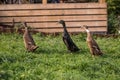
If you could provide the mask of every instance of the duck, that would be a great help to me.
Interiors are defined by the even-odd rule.
[[[57,21],[61,24],[62,24],[64,30],[63,33],[62,37],[63,41],[66,46],[68,50],[68,51],[73,52],[79,51],[80,50],[73,41],[70,36],[66,28],[66,25],[64,20],[59,20],[61,21]]]
[[[87,35],[86,41],[90,50],[90,53],[95,56],[96,55],[102,55],[103,53],[97,43],[94,39],[90,31],[91,30],[89,30],[87,25],[82,25],[84,26],[80,26],[86,31]]]
[[[38,47],[38,45],[37,47],[34,41],[32,36],[31,35],[29,29],[28,31],[28,27],[26,23],[24,21],[23,23],[24,28],[25,26],[25,30],[23,36],[24,43],[26,50],[30,52],[34,52]]]

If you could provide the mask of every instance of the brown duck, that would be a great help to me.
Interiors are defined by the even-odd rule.
[[[25,27],[25,31],[23,35],[23,38],[26,50],[29,51],[33,52],[34,51],[39,47],[37,46],[36,45],[29,31],[26,23],[23,23],[24,27]]]
[[[75,44],[71,38],[66,28],[66,25],[64,20],[60,20],[59,23],[62,24],[63,28],[64,28],[63,35],[63,41],[65,45],[66,45],[68,50],[72,52],[80,51],[79,50],[79,49]]]
[[[102,55],[103,54],[100,49],[97,43],[93,38],[91,33],[86,25],[82,26],[82,27],[87,33],[87,37],[86,41],[90,50],[91,54],[94,55]]]

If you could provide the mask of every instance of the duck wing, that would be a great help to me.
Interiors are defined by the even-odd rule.
[[[96,41],[93,39],[92,42],[93,54],[96,55],[101,55],[102,53]]]

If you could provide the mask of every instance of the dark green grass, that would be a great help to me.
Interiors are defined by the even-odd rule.
[[[16,34],[0,34],[0,80],[120,80],[120,38],[115,38],[117,39],[111,38],[95,38],[98,43],[104,54],[103,56],[94,57],[90,54],[85,40],[86,36],[82,34],[78,35],[72,35],[72,38],[76,44],[81,50],[81,51],[74,53],[72,53],[68,52],[62,40],[62,39],[61,35],[55,37],[51,36],[41,36],[38,34],[33,35],[34,39],[36,43],[39,47],[35,52],[28,52],[24,49],[23,38],[22,40],[22,35]]]

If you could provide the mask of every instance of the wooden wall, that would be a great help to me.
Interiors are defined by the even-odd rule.
[[[105,3],[60,3],[58,4],[23,4],[17,5],[19,4],[5,5],[0,5],[0,23],[5,24],[10,24],[11,26],[13,19],[14,19],[16,23],[23,22],[27,22],[28,26],[31,26],[36,31],[50,33],[62,32],[63,30],[63,29],[62,25],[56,23],[60,20],[65,20],[66,22],[67,28],[69,32],[80,32],[84,30],[79,27],[83,25],[88,25],[90,30],[94,32],[107,32],[107,4]]]

